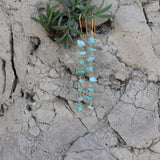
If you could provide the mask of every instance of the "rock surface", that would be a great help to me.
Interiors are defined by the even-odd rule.
[[[68,49],[64,50],[62,46],[52,42],[43,28],[38,24],[31,20],[31,16],[37,16],[39,11],[44,11],[48,0],[13,0],[1,0],[0,3],[0,160],[109,160],[160,160],[160,86],[159,82],[160,78],[160,5],[159,0],[119,0],[105,1],[104,6],[112,3],[111,13],[115,14],[115,18],[111,20],[105,19],[96,19],[96,43],[95,48],[99,49],[95,53],[94,70],[94,74],[98,81],[94,85],[95,90],[94,97],[94,110],[89,110],[85,106],[82,112],[76,111],[77,101],[78,76],[74,73],[80,68],[78,67],[79,57],[76,53],[78,49],[75,45]],[[86,82],[85,87],[87,87],[89,74],[85,74],[85,78]],[[92,3],[99,5],[101,1],[93,0]],[[88,102],[84,99],[84,107]],[[57,5],[57,2],[52,1],[53,5]]]

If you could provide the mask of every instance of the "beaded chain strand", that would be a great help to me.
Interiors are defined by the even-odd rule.
[[[88,41],[90,45],[88,48],[88,51],[92,52],[91,53],[91,57],[88,57],[87,60],[89,63],[89,67],[86,67],[86,71],[90,73],[89,78],[89,87],[88,85],[87,90],[89,94],[90,95],[86,96],[86,98],[89,102],[89,104],[88,108],[93,110],[94,109],[93,105],[93,101],[94,97],[93,98],[94,89],[92,85],[93,82],[97,82],[97,80],[94,76],[93,63],[94,59],[95,61],[94,53],[96,50],[97,49],[93,48],[93,44],[95,43],[95,19],[96,18],[92,19],[92,28],[91,37],[88,37]]]
[[[83,93],[84,89],[83,86],[84,82],[83,75],[85,74],[84,67],[85,63],[84,58],[85,53],[86,55],[86,51],[83,51],[83,49],[85,46],[86,45],[84,41],[83,42],[84,36],[84,34],[80,36],[81,38],[81,40],[77,40],[77,44],[80,48],[81,51],[78,51],[78,53],[81,57],[81,59],[79,63],[81,67],[80,66],[80,71],[75,72],[78,74],[80,74],[79,80],[80,86],[78,89],[79,95],[78,99],[79,105],[77,106],[77,110],[80,111],[83,109],[82,102],[84,100],[83,95],[84,97],[84,91]],[[79,17],[79,22],[81,30],[82,33],[82,28],[81,17],[81,13]]]
[[[81,40],[77,40],[77,44],[80,48],[80,52],[79,50],[78,53],[81,57],[81,59],[79,63],[80,65],[81,66],[79,71],[76,71],[76,73],[80,75],[79,79],[80,87],[78,89],[79,95],[78,99],[79,105],[77,106],[77,110],[80,111],[83,109],[82,102],[84,99],[84,86],[83,88],[84,80],[84,75],[87,71],[89,74],[89,84],[86,90],[88,91],[88,95],[86,96],[86,100],[89,101],[89,106],[86,108],[94,110],[92,109],[94,109],[93,105],[93,101],[94,97],[93,98],[94,88],[93,89],[92,84],[93,82],[97,82],[97,80],[94,76],[93,66],[92,66],[94,59],[95,61],[94,53],[96,50],[97,49],[93,48],[93,44],[95,43],[95,19],[92,19],[92,26],[91,37],[89,37],[88,32],[88,26],[87,28],[88,23],[86,19],[85,18],[86,31],[88,39],[88,40],[87,44],[89,41],[88,51],[91,52],[91,56],[87,58],[88,63],[89,61],[89,65],[90,66],[86,67],[86,71],[84,70],[85,60],[84,62],[84,57],[86,53],[87,52],[83,50],[86,45],[84,38],[84,34],[80,36],[81,38]],[[82,33],[82,25],[81,20],[81,16],[80,14],[79,21],[81,31]]]

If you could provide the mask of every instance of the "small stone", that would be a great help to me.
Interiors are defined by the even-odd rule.
[[[128,75],[124,72],[118,72],[115,74],[115,78],[119,80],[124,81],[128,78]]]
[[[87,90],[90,92],[94,92],[94,88],[92,87],[87,87]]]
[[[32,128],[32,127],[36,126],[35,120],[32,118],[31,118],[28,123],[30,128]]]
[[[80,83],[84,83],[85,81],[81,79],[79,81]]]
[[[96,51],[97,49],[90,47],[88,47],[88,50],[91,51]]]
[[[85,46],[85,42],[81,40],[77,40],[77,45],[80,47],[84,47]]]
[[[95,43],[95,39],[91,37],[89,37],[88,40],[88,42],[93,43],[91,44]]]
[[[81,55],[85,55],[86,53],[86,51],[78,51],[78,54]]]
[[[89,72],[93,72],[93,67],[86,67],[86,71]]]
[[[86,98],[89,102],[90,101],[95,98],[92,96],[86,96]]]
[[[83,106],[77,106],[77,110],[80,111],[83,109]]]
[[[89,81],[92,82],[97,82],[97,79],[94,77],[89,77]]]
[[[85,61],[83,60],[82,60],[79,62],[81,63],[79,64],[84,66],[85,65]]]
[[[78,91],[81,92],[85,89],[82,88],[78,88]]]
[[[86,108],[93,110],[94,110],[94,107],[93,106],[89,106]]]
[[[95,61],[95,57],[88,57],[87,60],[89,62],[93,61],[94,59]]]
[[[31,128],[30,128],[28,132],[33,136],[38,136],[40,132],[40,129],[36,126]]]
[[[83,70],[81,71],[76,71],[76,74],[85,74],[85,71]]]
[[[54,70],[56,69],[51,69],[49,73],[49,76],[53,78],[59,78],[59,74]]]
[[[83,97],[79,97],[78,100],[79,101],[83,101]]]

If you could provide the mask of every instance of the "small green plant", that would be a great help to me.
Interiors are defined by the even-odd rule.
[[[51,38],[52,39],[56,41],[57,43],[62,42],[63,42],[65,49],[70,41],[73,44],[75,44],[73,38],[82,34],[84,33],[79,30],[79,18],[81,14],[81,20],[87,19],[91,19],[96,17],[101,18],[112,18],[115,16],[111,14],[106,14],[106,12],[110,9],[112,5],[111,4],[103,8],[104,2],[104,0],[102,0],[102,2],[98,8],[96,10],[96,5],[91,5],[91,0],[68,0],[66,3],[66,0],[56,0],[64,7],[64,11],[59,10],[61,9],[56,10],[55,7],[51,7],[49,3],[47,3],[46,11],[46,15],[42,14],[39,14],[39,19],[32,17],[33,20],[38,23],[42,25],[46,30]],[[48,0],[51,1],[53,0]]]
[[[42,25],[48,32],[50,36],[54,36],[54,31],[52,29],[53,22],[57,21],[64,13],[59,10],[55,11],[55,8],[51,8],[49,4],[47,3],[46,11],[46,15],[42,14],[39,14],[39,19],[38,19],[34,17],[32,17],[32,21],[33,20],[38,23]]]

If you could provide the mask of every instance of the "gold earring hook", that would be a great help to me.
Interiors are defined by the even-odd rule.
[[[88,21],[85,17],[85,25],[86,29],[87,37],[89,37],[88,32]]]
[[[96,38],[95,34],[96,30],[96,20],[94,16],[94,38]]]
[[[92,18],[91,22],[92,20],[92,27],[91,36],[95,38],[95,37],[96,26],[95,28],[96,23],[95,25],[96,21],[95,17],[93,18]]]
[[[81,15],[80,13],[79,18],[79,23],[81,31],[81,33],[82,31],[83,33],[82,28]],[[82,41],[84,38],[84,34],[79,36],[81,37]]]

